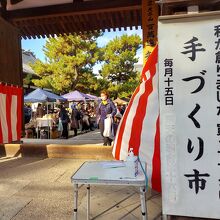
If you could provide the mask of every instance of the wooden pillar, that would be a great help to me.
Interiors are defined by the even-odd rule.
[[[23,87],[23,74],[22,59],[21,38],[19,31],[5,20],[0,17],[0,82],[7,84],[11,84],[15,86]],[[23,104],[22,106],[22,116],[23,114]],[[24,123],[23,125],[23,131],[24,129]]]
[[[15,28],[10,24],[4,20],[5,19],[0,18],[0,82],[16,85],[23,87],[23,83],[22,64],[21,45],[21,39],[18,30]]]
[[[156,45],[157,43],[157,37],[158,21],[159,7],[155,2],[155,0],[142,0],[142,21],[143,41],[143,63],[145,63],[147,59]]]

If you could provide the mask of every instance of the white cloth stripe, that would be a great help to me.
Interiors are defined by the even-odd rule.
[[[129,109],[128,116],[124,122],[125,126],[124,131],[122,130],[121,125],[118,129],[117,134],[121,134],[121,139],[120,141],[116,135],[116,140],[113,149],[113,156],[116,151],[120,150],[119,159],[126,159],[129,147],[138,148],[140,149],[135,149],[135,153],[137,150],[141,161],[146,162],[147,173],[149,182],[149,185],[153,187],[153,189],[160,191],[160,181],[152,185],[152,176],[158,181],[160,177],[158,172],[152,173],[157,170],[153,170],[153,162],[154,156],[159,156],[155,152],[155,148],[159,142],[159,135],[155,141],[155,136],[158,131],[157,128],[157,122],[159,115],[158,74],[157,51],[157,46],[149,58],[142,71],[142,75],[145,75],[145,81],[141,83],[139,87],[140,89],[134,98],[133,102]],[[143,124],[138,125],[140,118],[136,121],[136,116],[142,117],[141,116],[139,111],[146,110],[146,114],[144,116],[141,120]],[[140,137],[140,146],[129,146],[130,139],[134,143]],[[139,132],[132,131],[132,127],[141,126]],[[160,161],[158,160],[156,166],[159,170]],[[140,99],[143,94],[144,100]],[[121,140],[121,146],[118,144]],[[141,106],[140,110],[136,109]],[[148,90],[152,87],[152,91]],[[146,85],[147,87],[145,91]]]
[[[155,74],[154,78],[153,79],[153,90],[151,94],[150,94],[148,98],[148,102],[146,114],[144,120],[143,127],[141,135],[141,142],[139,152],[140,159],[147,162],[147,172],[149,180],[151,180],[152,174],[152,170],[153,166],[152,161],[154,153],[155,138],[156,130],[156,122],[159,114],[159,110],[158,108],[159,104],[158,99],[158,74]]]
[[[8,143],[8,128],[6,114],[7,114],[6,107],[6,96],[5,94],[1,94],[0,92],[0,117],[1,123],[2,133],[3,139],[3,143]]]
[[[119,134],[119,131],[121,132],[123,131],[120,131],[121,130],[121,126],[122,122],[126,119],[124,119],[124,115],[125,115],[128,113],[125,113],[129,110],[128,109],[127,107],[126,109],[121,120],[117,129],[117,131],[114,143],[117,143]],[[115,158],[116,150],[118,147],[117,148],[115,144],[113,147],[112,153]],[[135,95],[136,90],[140,87],[137,87],[134,93]],[[137,94],[136,93],[135,97],[138,95],[138,91]],[[132,109],[133,106],[133,102],[131,107]],[[127,118],[128,118],[128,115],[127,114]],[[126,124],[125,125],[126,127]]]
[[[128,146],[129,144],[130,139],[131,135],[132,127],[134,118],[136,114],[139,114],[135,111],[137,111],[138,105],[140,98],[145,91],[145,84],[143,81],[140,86],[140,89],[133,101],[133,104],[128,115],[125,126],[124,132],[122,138],[122,143],[120,155],[120,160],[125,160],[127,156],[128,152],[128,147],[132,147],[133,146]]]
[[[12,141],[16,141],[17,139],[17,96],[13,95],[12,97],[11,112],[11,121],[12,137]]]

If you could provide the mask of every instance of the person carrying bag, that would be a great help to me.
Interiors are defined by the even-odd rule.
[[[99,103],[96,113],[98,119],[100,119],[96,122],[98,122],[100,131],[102,136],[103,136],[104,146],[111,146],[112,141],[114,138],[113,125],[113,119],[117,111],[117,110],[113,102],[109,99],[109,95],[107,91],[102,91],[101,94],[101,99],[102,99],[101,103]]]
[[[111,114],[107,115],[105,120],[104,121],[104,127],[103,136],[112,139],[110,140],[114,139],[114,133],[113,120]]]

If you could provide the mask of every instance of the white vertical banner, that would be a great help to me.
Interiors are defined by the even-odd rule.
[[[160,113],[161,139],[161,166],[163,214],[172,215],[213,218],[220,219],[220,14],[206,13],[202,15],[173,16],[168,18],[164,17],[159,19],[159,79]]]

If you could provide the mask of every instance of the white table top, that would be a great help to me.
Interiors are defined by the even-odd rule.
[[[53,123],[53,119],[51,118],[36,118],[37,126],[40,127],[49,127],[47,126],[52,127]]]
[[[75,172],[71,178],[72,183],[91,184],[96,184],[123,185],[144,186],[145,186],[145,176],[140,166],[138,170],[139,170],[138,174],[136,178],[130,178],[126,177],[126,172],[129,172],[129,168],[125,166],[123,167],[118,166],[119,161],[90,161],[82,164],[82,166]],[[114,164],[115,162],[115,168],[112,168]]]

